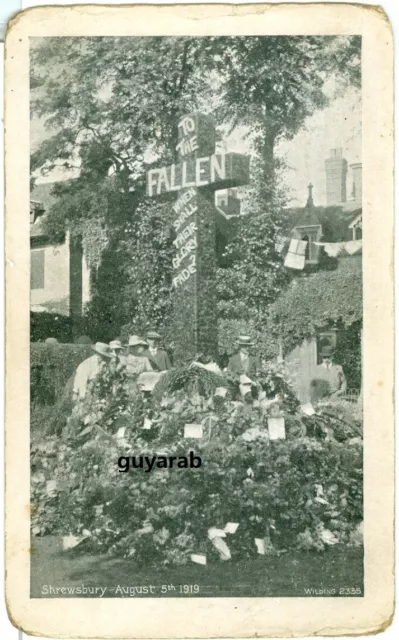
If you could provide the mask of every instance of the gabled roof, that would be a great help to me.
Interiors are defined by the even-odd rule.
[[[352,228],[358,224],[362,219],[362,213],[358,213],[353,219],[348,226],[350,227],[348,228]]]
[[[287,216],[286,230],[287,234],[291,233],[296,227],[304,227],[312,225],[321,225],[323,239],[328,242],[338,242],[344,240],[349,235],[349,231],[352,225],[361,218],[362,212],[361,203],[352,201],[333,206],[315,206],[310,192],[308,200],[305,207],[288,209]]]

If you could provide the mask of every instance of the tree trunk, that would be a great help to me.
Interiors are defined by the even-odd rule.
[[[264,125],[264,128],[261,153],[263,162],[263,183],[262,187],[263,195],[263,199],[267,202],[271,203],[275,200],[276,177],[276,167],[274,151],[277,134],[276,129],[266,117]]]

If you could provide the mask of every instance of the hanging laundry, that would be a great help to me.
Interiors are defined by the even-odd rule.
[[[326,252],[329,257],[336,257],[342,252],[344,248],[344,244],[342,243],[326,243],[324,247],[324,248]]]
[[[302,270],[305,265],[305,260],[306,248],[308,243],[305,241],[297,239],[292,239],[290,243],[289,249],[284,263],[284,266],[289,268]]]
[[[313,243],[317,246],[323,247],[325,251],[329,257],[337,257],[340,253],[344,251],[345,243],[340,242],[338,243],[319,242],[315,242]]]
[[[358,252],[362,247],[362,239],[358,239],[360,240],[355,240],[349,241],[345,243],[345,251],[350,255],[352,255]]]

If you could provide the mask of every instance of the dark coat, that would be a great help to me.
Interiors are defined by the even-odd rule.
[[[259,361],[256,357],[249,355],[247,363],[247,367],[244,367],[240,357],[239,352],[230,357],[228,364],[228,370],[232,373],[236,375],[240,375],[245,374],[250,378],[256,376],[259,369]]]
[[[155,356],[152,355],[149,349],[146,349],[141,355],[147,357],[150,363],[155,371],[161,371],[168,370],[172,368],[170,360],[167,352],[159,348]]]

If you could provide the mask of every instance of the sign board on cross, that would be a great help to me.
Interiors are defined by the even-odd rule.
[[[235,153],[215,154],[215,125],[212,117],[198,113],[183,116],[178,124],[178,140],[176,146],[176,162],[169,166],[150,170],[147,175],[147,193],[149,197],[160,196],[166,193],[176,192],[177,198],[173,208],[173,219],[175,255],[173,259],[173,331],[175,346],[175,361],[179,363],[193,359],[199,352],[217,358],[217,337],[216,256],[214,191],[247,184],[249,180],[249,158]]]

